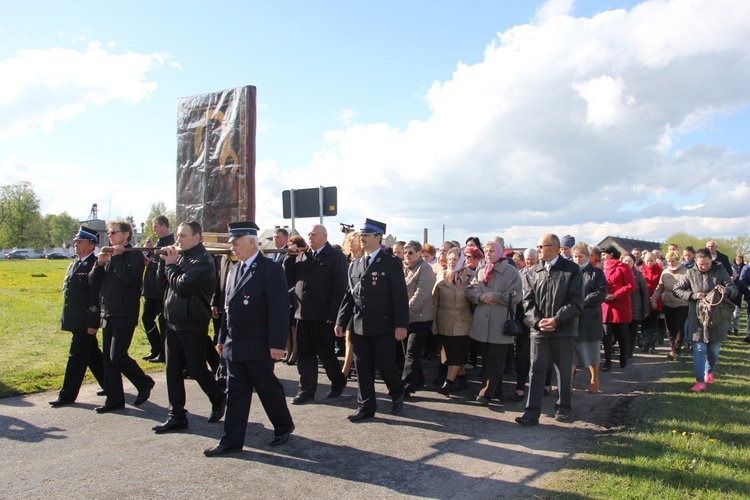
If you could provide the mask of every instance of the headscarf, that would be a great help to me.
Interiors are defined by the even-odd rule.
[[[463,284],[463,277],[462,279],[463,270],[467,268],[465,254],[462,252],[460,252],[459,260],[456,264],[455,268],[451,271],[449,267],[446,271],[447,277],[447,281],[454,284],[455,286],[460,288]]]
[[[508,260],[504,255],[504,250],[503,246],[498,243],[494,241],[490,241],[485,245],[492,245],[494,249],[495,260],[492,262],[487,264],[485,268],[485,276],[483,280],[483,284],[487,285],[493,273],[497,263],[503,260]]]

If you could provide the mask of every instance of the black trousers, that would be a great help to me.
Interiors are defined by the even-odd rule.
[[[402,350],[399,357],[403,357],[404,362],[403,364],[402,379],[408,392],[414,392],[420,387],[424,385],[425,380],[421,363],[425,339],[431,336],[431,330],[432,321],[426,321],[422,322],[414,322],[409,324],[406,337],[401,341],[397,348]]]
[[[317,389],[318,375],[318,358],[322,363],[326,374],[331,383],[331,390],[338,390],[346,385],[346,376],[342,373],[341,368],[335,353],[335,343],[334,324],[326,321],[317,321],[297,320],[297,343],[298,351],[297,368],[300,378],[298,395],[309,398],[313,398]]]
[[[66,369],[62,388],[59,394],[60,399],[71,401],[75,401],[79,393],[87,368],[89,368],[97,381],[103,389],[105,386],[105,381],[103,365],[102,352],[99,347],[96,335],[90,335],[86,332],[73,332]]]
[[[177,332],[167,326],[166,335],[166,378],[170,411],[168,415],[178,418],[185,418],[186,413],[185,406],[186,399],[183,372],[183,367],[186,367],[191,376],[199,385],[214,407],[218,406],[223,401],[224,394],[212,373],[208,370],[206,362],[206,342],[210,340],[206,331],[181,331]]]
[[[239,362],[227,361],[228,376],[227,381],[228,395],[224,429],[225,434],[219,442],[223,445],[234,448],[241,448],[244,444],[253,390],[256,391],[266,413],[274,428],[274,435],[279,436],[291,431],[294,424],[286,403],[284,388],[274,373],[274,361],[270,358],[262,360]]]
[[[609,359],[606,359],[607,344],[606,343],[607,339],[605,338],[605,358],[607,361],[611,360],[611,343],[617,341],[619,345],[619,360],[621,368],[626,367],[627,363],[628,355],[630,351],[629,345],[630,343],[630,323],[605,323],[604,325],[605,333],[605,337],[608,335],[610,342],[610,352]]]
[[[528,377],[531,363],[530,352],[530,329],[523,323],[523,334],[514,338],[515,348],[515,360],[516,382],[516,390],[525,391],[525,387]]]
[[[682,306],[674,308],[666,306],[664,306],[663,310],[665,317],[666,328],[672,351],[675,352],[680,352],[684,334],[684,328],[688,315],[688,306]]]
[[[144,297],[142,316],[141,317],[143,325],[150,347],[152,356],[163,356],[165,351],[166,327],[166,322],[163,313],[163,302],[158,299],[148,298]]]
[[[479,395],[487,398],[491,398],[502,394],[502,377],[505,365],[508,348],[510,344],[496,344],[483,342],[479,342],[480,350],[482,356],[484,371],[484,392],[480,391]]]
[[[395,344],[393,334],[385,334],[370,336],[366,336],[353,332],[351,339],[357,369],[358,387],[358,407],[370,413],[374,413],[377,408],[377,404],[375,392],[375,367],[377,367],[389,391],[389,395],[394,399],[402,396],[404,392],[404,385],[395,361]]]
[[[124,394],[122,380],[122,375],[128,378],[139,393],[150,389],[154,383],[153,379],[146,375],[134,359],[129,356],[128,352],[132,339],[135,326],[125,327],[113,327],[111,320],[105,320],[103,330],[103,362],[105,385],[105,389],[107,396],[106,405],[124,405]]]
[[[534,419],[538,419],[540,415],[545,383],[548,371],[548,364],[552,362],[556,371],[558,380],[558,398],[556,406],[560,410],[568,412],[572,409],[571,401],[572,367],[575,350],[575,337],[557,338],[552,336],[532,335],[530,341],[531,364],[530,377],[530,384],[524,416]]]

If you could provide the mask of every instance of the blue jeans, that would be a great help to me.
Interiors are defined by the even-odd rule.
[[[713,372],[718,361],[720,349],[720,342],[712,342],[708,343],[696,341],[693,341],[693,362],[695,375],[697,381],[702,383],[705,382],[704,377],[704,373],[713,373]]]

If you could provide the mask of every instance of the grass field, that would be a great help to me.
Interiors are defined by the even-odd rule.
[[[576,457],[573,467],[554,474],[545,485],[546,490],[560,492],[559,498],[658,498],[663,499],[702,498],[750,498],[750,348],[737,336],[722,344],[715,384],[699,395],[687,391],[694,381],[691,356],[685,356],[678,362],[666,364],[664,377],[653,385],[649,394],[636,399],[629,412],[629,420],[624,422],[627,431],[602,435],[589,451]]]
[[[65,369],[71,334],[60,330],[60,317],[62,306],[62,285],[67,267],[71,261],[36,259],[23,260],[0,260],[0,397],[60,388]],[[164,365],[156,365],[141,361],[141,356],[148,354],[149,349],[144,330],[139,326],[136,330],[130,352],[146,371],[161,371]],[[93,381],[93,377],[87,372],[87,381]],[[98,336],[101,346],[101,332]]]

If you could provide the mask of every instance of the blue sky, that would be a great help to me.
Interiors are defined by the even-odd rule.
[[[596,243],[608,234],[660,240],[679,230],[706,236],[732,236],[747,233],[750,173],[747,135],[750,68],[750,4],[741,0],[618,2],[556,0],[549,2],[220,2],[134,2],[110,7],[99,2],[16,2],[4,4],[0,32],[0,185],[28,179],[42,199],[42,211],[84,218],[95,201],[106,218],[131,214],[141,223],[155,200],[175,204],[176,99],[180,97],[250,84],[258,87],[257,219],[262,228],[288,222],[281,219],[281,191],[326,185],[339,186],[339,217],[325,220],[331,230],[341,222],[360,224],[366,216],[383,221],[399,239],[420,239],[425,226],[432,242],[438,241],[443,223],[449,239],[502,234],[515,245],[532,245],[541,233],[552,231]],[[301,231],[315,221],[302,218],[296,224]]]

